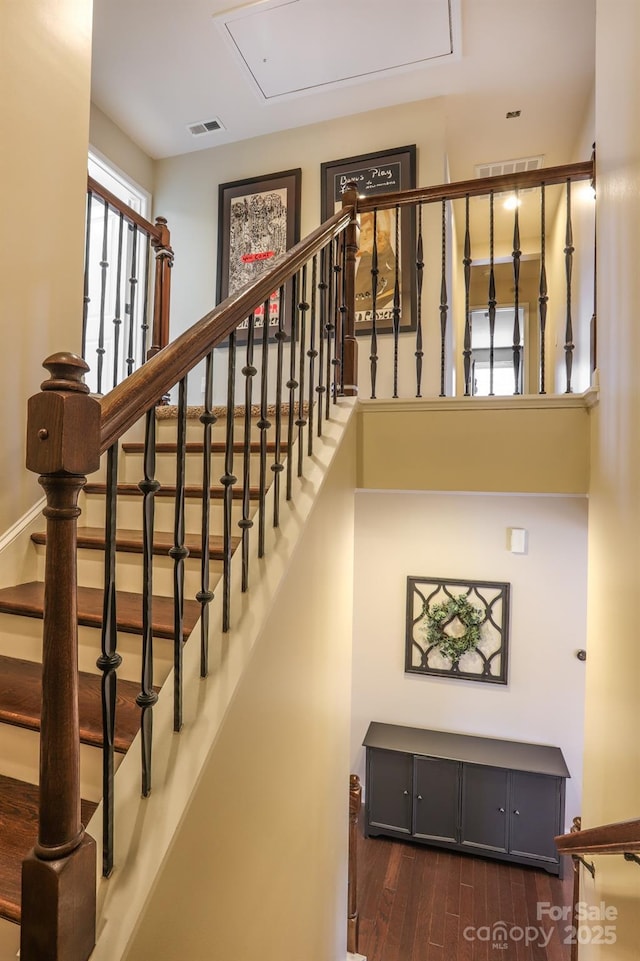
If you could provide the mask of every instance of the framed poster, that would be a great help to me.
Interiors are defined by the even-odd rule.
[[[300,240],[301,168],[219,185],[218,232],[217,304],[252,281],[276,258]],[[278,325],[280,292],[276,291],[270,297],[268,325],[275,331]],[[256,331],[264,326],[264,306],[254,313]],[[249,326],[247,319],[238,331]]]
[[[393,304],[397,269],[400,289],[399,331],[415,330],[416,324],[415,245],[415,207],[404,207],[398,223],[395,209],[379,210],[375,216],[377,241],[378,275],[376,303],[376,328],[378,333],[393,331]],[[321,164],[321,214],[323,222],[340,208],[343,193],[349,181],[355,181],[361,196],[368,197],[415,187],[416,172],[416,145],[402,147]],[[374,212],[365,212],[360,215],[359,249],[356,263],[355,306],[355,334],[371,331],[373,314],[371,270],[374,228]]]

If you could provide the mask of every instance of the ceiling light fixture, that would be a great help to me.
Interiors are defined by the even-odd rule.
[[[507,197],[504,201],[503,205],[505,209],[510,210],[514,210],[521,206],[521,202],[520,198],[513,194]]]

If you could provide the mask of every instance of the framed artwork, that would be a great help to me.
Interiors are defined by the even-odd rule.
[[[417,317],[415,274],[416,246],[415,207],[402,209],[398,222],[395,209],[379,210],[375,217],[375,230],[377,237],[378,277],[376,303],[376,330],[380,333],[393,331],[393,306],[396,268],[399,272],[400,300],[399,331],[415,330]],[[378,194],[414,188],[416,178],[416,145],[411,145],[321,164],[321,214],[323,222],[340,208],[342,195],[348,183],[354,180],[361,196],[369,197]],[[371,269],[374,228],[374,212],[365,212],[360,215],[359,249],[356,263],[355,306],[355,328],[357,334],[371,331],[373,314]]]
[[[461,678],[498,684],[507,684],[510,584],[497,582],[414,577],[407,577],[407,594],[405,672]]]
[[[298,242],[300,237],[301,168],[219,185],[218,230],[217,296],[218,303],[256,279],[275,258]],[[270,329],[277,329],[280,306],[279,292],[275,291],[270,297],[268,325]],[[262,329],[264,322],[264,306],[255,312],[255,330]],[[238,330],[238,340],[242,340],[241,328],[249,326],[246,320]]]

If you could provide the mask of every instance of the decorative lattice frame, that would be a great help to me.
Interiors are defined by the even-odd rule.
[[[458,678],[507,685],[510,587],[509,583],[435,578],[407,577],[407,595],[405,672]],[[481,612],[482,618],[479,624],[480,639],[475,649],[462,654],[456,662],[441,653],[437,644],[428,642],[426,635],[430,620],[427,613],[461,596]],[[452,636],[464,634],[464,627],[454,614],[441,622],[442,631]]]

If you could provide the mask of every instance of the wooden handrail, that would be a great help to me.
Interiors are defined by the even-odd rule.
[[[574,855],[591,854],[599,855],[640,853],[640,818],[628,821],[611,823],[558,836],[554,839],[560,854]]]
[[[160,242],[162,235],[162,225],[152,223],[143,217],[126,203],[111,192],[92,177],[88,175],[87,182],[88,191],[98,196],[111,207],[146,233],[153,239]]]
[[[107,449],[167,392],[209,354],[214,347],[222,343],[252,311],[261,305],[315,254],[346,228],[353,218],[353,207],[347,207],[339,211],[302,241],[274,260],[272,268],[255,281],[229,297],[123,381],[101,400],[101,453]]]
[[[382,193],[358,199],[358,213],[399,206],[411,206],[421,203],[433,203],[445,200],[452,200],[475,196],[483,196],[492,192],[497,193],[518,189],[527,189],[572,181],[591,180],[594,174],[594,164],[592,160],[568,165],[562,165],[535,170],[486,178],[481,178],[402,191],[395,193]]]

